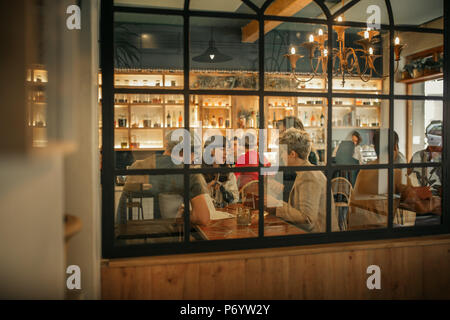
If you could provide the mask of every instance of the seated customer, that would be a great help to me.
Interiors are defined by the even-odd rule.
[[[235,175],[238,180],[238,184],[239,190],[248,183],[259,179],[258,172],[259,154],[257,150],[256,136],[249,134],[242,138],[241,141],[244,140],[245,154],[241,155],[238,159],[235,167],[256,167],[254,172],[236,172]],[[265,157],[264,160],[264,166],[270,166],[270,164]]]
[[[235,203],[239,201],[239,193],[237,185],[237,180],[234,173],[231,172],[227,173],[209,173],[204,175],[211,197],[213,200],[215,207],[224,207],[231,203]],[[226,162],[226,139],[222,136],[212,136],[205,143],[205,156],[203,157],[206,161],[206,150],[211,150],[209,155],[213,163],[211,164],[204,163],[202,167],[211,167],[218,168],[231,167]],[[217,147],[206,149],[206,148],[213,143]]]
[[[132,175],[128,176],[119,203],[117,212],[119,224],[126,224],[126,202],[128,197],[154,197],[154,219],[162,218],[160,202],[160,196],[166,194],[179,195],[178,199],[181,199],[185,194],[183,177],[178,174],[172,175],[169,174],[165,175]],[[201,174],[190,174],[190,186],[189,197],[192,208],[191,213],[191,223],[195,223],[204,225],[209,223],[211,213],[214,209],[205,180]],[[172,141],[170,132],[166,137],[166,149],[162,155],[153,155],[143,160],[135,162],[129,169],[178,168],[182,168],[183,164],[179,165],[174,164],[171,157],[173,149],[180,141]],[[144,191],[139,187],[143,184],[149,184],[150,188]],[[191,136],[191,151],[193,154],[193,140]],[[183,201],[179,200],[181,205]],[[190,158],[193,159],[192,153]]]
[[[293,128],[305,131],[304,126],[300,119],[296,117],[292,116],[288,116],[283,119],[278,121],[277,123],[277,127],[279,131],[279,136],[281,137],[284,132],[288,129]],[[311,146],[311,151],[308,157],[308,161],[312,164],[314,165],[318,165],[318,160],[319,158],[315,150],[314,151],[314,146]]]
[[[387,227],[388,205],[388,196],[387,192],[388,178],[386,169],[361,169],[357,177],[354,188],[350,200],[349,229],[357,229],[378,228]],[[406,195],[410,193],[410,182],[402,173],[402,169],[394,169],[394,194],[397,194],[393,207],[395,213],[400,202]],[[373,136],[375,151],[380,156],[380,134],[377,130]],[[394,159],[398,158],[398,143],[394,147]],[[367,164],[379,164],[378,159]],[[385,146],[385,152],[387,152],[387,146]]]
[[[326,188],[327,180],[323,173],[319,171],[297,171],[294,184],[290,192],[289,198],[287,203],[280,200],[270,199],[274,204],[274,208],[268,208],[269,211],[275,211],[277,216],[294,223],[303,229],[310,232],[326,232]],[[292,128],[287,130],[280,139],[280,145],[283,144],[287,145],[287,163],[291,166],[313,166],[307,159],[311,149],[311,142],[308,133],[298,129]],[[333,231],[338,231],[337,216],[334,209],[334,202],[331,196],[332,206],[331,218]]]

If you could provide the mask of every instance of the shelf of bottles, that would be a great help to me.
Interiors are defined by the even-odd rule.
[[[184,100],[183,95],[137,94],[115,94],[114,99],[114,147],[116,151],[150,151],[163,150],[165,142],[165,137],[168,131],[176,128],[180,128],[184,127]],[[100,136],[102,127],[101,108],[100,103],[99,112],[99,122]],[[99,95],[99,102],[101,102],[101,96]],[[99,146],[101,149],[101,141]]]
[[[326,145],[325,141],[327,117],[326,115],[327,107],[327,98],[285,97],[266,97],[266,105],[268,112],[267,128],[269,128],[269,146],[273,146],[271,139],[270,129],[277,128],[277,123],[278,121],[290,116],[298,118],[301,122],[305,130],[310,134],[313,144],[317,150],[324,150]]]
[[[178,70],[161,70],[139,69],[115,69],[114,78],[114,86],[117,88],[134,88],[138,87],[147,88],[158,88],[181,89],[183,88],[183,72]],[[101,75],[99,75],[99,83],[101,86]]]
[[[44,67],[40,65],[36,65],[27,70],[27,74],[26,78],[27,82],[27,102],[28,108],[27,125],[32,128],[32,145],[35,147],[44,147],[48,144],[47,133],[47,109],[46,86],[48,79],[48,74]]]
[[[333,110],[332,123],[333,129],[378,129],[382,126],[381,115],[381,99],[373,99],[349,98],[345,99],[336,98],[333,102]]]

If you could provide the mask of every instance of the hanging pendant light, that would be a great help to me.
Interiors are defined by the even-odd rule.
[[[221,53],[216,47],[215,44],[215,40],[214,42],[213,37],[212,28],[211,30],[211,38],[209,42],[209,46],[204,53],[200,55],[193,58],[192,60],[197,62],[208,63],[217,63],[224,62],[232,60],[232,58],[231,57]]]

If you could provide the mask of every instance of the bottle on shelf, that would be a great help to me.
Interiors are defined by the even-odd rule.
[[[172,119],[171,117],[172,121],[172,126],[173,128],[177,127],[177,119],[175,113],[175,111],[173,111],[172,114]]]
[[[254,110],[253,112],[252,110],[251,115],[249,119],[248,125],[250,128],[254,128]]]
[[[211,121],[211,126],[213,127],[217,127],[217,123],[216,120],[215,115],[213,115]]]
[[[259,117],[259,112],[257,112],[256,115],[256,122],[255,120],[256,128],[260,127],[259,126],[259,120],[260,122]]]
[[[227,119],[225,121],[225,127],[228,128],[230,127],[230,120],[227,116]]]
[[[325,123],[324,124],[325,118],[323,113],[321,113],[320,120],[320,126],[323,127]]]
[[[275,111],[273,113],[273,118],[272,122],[273,124],[273,128],[277,128],[277,123]]]
[[[167,113],[166,122],[166,127],[169,127],[167,128],[171,127],[171,118],[169,110]]]
[[[180,110],[178,120],[178,127],[183,127],[183,120],[182,115]]]
[[[310,126],[315,127],[316,125],[316,119],[314,113],[315,112],[311,112],[310,125]]]
[[[309,126],[308,120],[308,116],[306,110],[304,113],[304,124],[303,122],[304,126]]]

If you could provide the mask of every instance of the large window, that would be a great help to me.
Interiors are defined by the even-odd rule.
[[[449,233],[448,190],[448,142],[447,79],[449,71],[444,20],[444,0],[431,0],[419,10],[411,9],[423,4],[421,0],[333,1],[260,0],[204,1],[102,0],[101,19],[101,65],[99,99],[102,170],[103,253],[104,258],[273,247]]]

